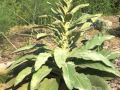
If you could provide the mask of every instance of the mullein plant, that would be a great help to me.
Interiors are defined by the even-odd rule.
[[[90,29],[90,28],[96,20],[97,18],[101,16],[101,14],[92,15],[84,13],[81,12],[80,16],[77,18],[75,18],[75,14],[83,8],[89,6],[89,4],[81,4],[77,3],[77,0],[60,0],[56,5],[55,7],[51,8],[52,13],[53,13],[50,17],[54,19],[54,23],[53,21],[52,24],[46,26],[53,32],[49,33],[50,34],[45,33],[41,33],[37,34],[37,39],[40,39],[47,36],[52,37],[55,42],[57,46],[57,47],[52,49],[48,47],[45,45],[39,44],[29,45],[16,50],[15,52],[20,52],[24,51],[28,52],[26,53],[21,57],[15,60],[15,61],[8,69],[10,76],[10,80],[7,81],[8,87],[17,90],[17,88],[24,84],[28,85],[27,86],[26,90],[80,90],[111,90],[110,86],[107,84],[106,80],[113,77],[114,76],[120,76],[120,72],[114,67],[113,63],[112,63],[114,59],[120,55],[120,52],[116,51],[105,50],[103,47],[103,42],[112,38],[114,37],[110,35],[106,35],[99,33],[89,40],[83,39],[80,43],[80,47],[76,46],[76,43],[78,39],[83,37],[85,32]]]

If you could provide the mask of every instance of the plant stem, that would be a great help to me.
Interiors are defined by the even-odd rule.
[[[4,33],[0,32],[1,35],[13,46],[13,48],[17,49],[17,47],[5,36]]]
[[[21,16],[17,15],[19,14],[14,13],[15,15],[25,22],[29,25],[31,24],[25,19]]]

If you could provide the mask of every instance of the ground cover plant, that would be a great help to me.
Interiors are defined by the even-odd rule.
[[[52,16],[48,15],[50,17],[54,20],[52,24],[45,26],[48,27],[52,32],[48,34],[46,33],[38,33],[37,35],[37,39],[39,39],[43,38],[47,36],[53,38],[54,42],[56,43],[57,47],[52,49],[43,44],[39,44],[29,45],[16,50],[15,53],[18,52],[24,52],[23,56],[15,60],[15,62],[8,68],[10,77],[10,80],[6,81],[9,86],[6,88],[11,88],[15,90],[21,86],[21,85],[26,84],[28,90],[77,90],[75,89],[82,90],[111,90],[110,86],[107,84],[106,80],[110,79],[114,76],[120,76],[120,72],[116,69],[112,63],[113,60],[120,55],[120,52],[116,51],[112,51],[106,50],[103,47],[103,42],[112,38],[114,36],[108,35],[104,35],[103,33],[99,33],[97,34],[92,38],[91,39],[83,38],[85,34],[84,34],[88,29],[89,31],[91,27],[96,20],[101,14],[92,15],[85,13],[80,12],[79,18],[75,18],[75,13],[79,11],[83,8],[88,6],[90,4],[78,4],[76,0],[60,0],[56,5],[55,7],[51,8],[52,14],[53,12]],[[80,45],[76,47],[76,43],[78,39],[82,39],[80,41]]]

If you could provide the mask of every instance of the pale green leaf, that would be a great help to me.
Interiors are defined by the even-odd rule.
[[[95,17],[91,18],[92,22],[96,22],[98,19],[98,18],[102,16],[102,14],[97,14],[93,15]]]
[[[118,51],[114,51],[112,52],[108,55],[107,56],[108,59],[115,59],[119,57],[120,57],[120,52]]]
[[[29,84],[30,83],[26,83],[24,84],[20,87],[16,90],[28,90]]]
[[[99,50],[99,54],[100,53],[105,56],[109,55],[112,51],[105,49],[101,49],[103,50]]]
[[[91,22],[87,22],[83,24],[80,29],[82,31],[87,30],[89,28],[91,28],[89,27],[93,24]]]
[[[51,55],[50,53],[40,53],[37,57],[37,59],[34,66],[35,70],[35,71],[39,69],[44,63],[45,65],[45,63]]]
[[[77,73],[76,74],[74,77],[75,79],[73,80],[76,80],[72,82],[74,82],[74,86],[76,89],[83,90],[92,90],[92,86],[89,79],[87,78],[85,74],[81,74]]]
[[[67,8],[60,5],[59,6],[57,9],[57,10],[61,15],[65,15],[67,11]]]
[[[87,6],[89,6],[89,4],[81,4],[76,6],[69,12],[72,14],[76,13],[78,10]]]
[[[48,36],[48,34],[46,33],[40,33],[38,34],[37,35],[37,39],[38,39]]]
[[[93,51],[89,50],[80,50],[79,48],[75,48],[77,49],[74,49],[71,53],[69,57],[73,57],[80,58],[86,60],[99,61],[103,62],[104,64],[108,66],[113,67],[113,64],[104,56],[98,52]]]
[[[74,64],[70,63],[66,64],[64,64],[63,68],[62,66],[63,73],[63,77],[68,88],[71,90],[74,88],[81,90],[92,90],[92,88],[91,84],[89,80],[84,74],[80,74],[75,71],[75,69]]]
[[[52,8],[51,7],[51,11],[55,14],[58,14],[58,12]]]
[[[61,3],[64,4],[62,5],[66,7],[70,6],[70,3],[69,2],[65,0],[61,0]]]
[[[109,59],[112,60],[117,58],[120,57],[120,52],[118,51],[112,51],[103,49],[103,50],[100,51],[101,54],[105,56]]]
[[[59,86],[57,80],[53,78],[49,79],[45,78],[40,84],[40,86],[38,90],[58,90]],[[49,86],[50,86],[50,87],[49,88]]]
[[[109,35],[97,34],[99,35],[95,35],[91,40],[87,41],[88,42],[84,45],[86,46],[82,46],[86,49],[92,49],[96,46],[100,45],[106,40],[108,40],[114,37],[115,36]]]
[[[36,88],[38,88],[39,83],[50,73],[52,69],[47,67],[48,66],[42,66],[40,69],[33,74],[30,86],[31,90],[36,90]]]
[[[50,16],[47,15],[40,15],[39,18],[46,18]]]
[[[83,13],[82,16],[81,16],[74,22],[79,23],[83,22],[82,23],[88,22],[86,21],[92,18],[97,16],[95,16],[90,14]]]
[[[31,61],[35,61],[36,59],[36,55],[31,55],[33,54],[29,55],[26,55],[22,57],[15,60],[15,63],[14,61],[10,67],[8,67],[8,70],[11,70],[15,68],[25,62],[30,60]]]
[[[89,14],[84,13],[83,15],[82,13],[82,17],[81,15],[77,20],[77,22],[86,22],[87,20],[92,18],[93,16]]]
[[[90,27],[90,23],[92,24],[93,23],[99,18],[101,14],[96,14],[94,15],[83,13],[82,16],[81,16],[76,20],[75,20],[73,25],[72,26],[80,25],[86,23],[88,21],[86,20],[91,20],[92,22],[88,22],[89,25],[87,27],[87,24],[83,25],[88,28],[87,29],[91,28]]]
[[[54,52],[54,55],[55,61],[59,68],[61,68],[65,62],[68,56],[68,50],[67,49],[57,48],[56,48]]]
[[[29,45],[22,47],[18,49],[15,51],[14,52],[14,53],[23,51],[31,49],[35,47],[35,45]]]
[[[65,64],[65,66],[64,64],[62,68],[63,72],[63,77],[68,88],[71,90],[74,88],[72,84],[72,81],[71,80],[75,71],[74,70],[74,66],[73,65]]]
[[[15,86],[16,85],[23,81],[23,79],[27,76],[32,72],[32,68],[30,67],[28,67],[24,69],[17,75],[15,82]]]
[[[111,68],[107,66],[103,65],[105,64],[99,63],[86,63],[88,62],[84,63],[82,65],[82,62],[79,66],[78,64],[78,67],[85,68],[89,68],[96,69],[101,71],[105,71],[106,72],[111,73],[117,76],[120,76],[120,72],[115,68]]]
[[[87,75],[87,76],[91,82],[93,87],[93,89],[91,90],[112,90],[105,80],[98,76],[92,75]]]
[[[61,22],[62,21],[64,21],[64,17],[60,14],[56,14],[58,15],[54,15],[54,19],[55,19]]]
[[[6,82],[6,88],[5,89],[9,88],[13,86],[14,86],[15,80],[15,78],[14,78],[10,79],[10,80]]]
[[[0,75],[0,84],[1,84],[5,83],[8,78],[8,76],[6,75]]]

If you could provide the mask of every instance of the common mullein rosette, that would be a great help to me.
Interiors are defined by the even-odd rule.
[[[104,80],[107,80],[113,76],[120,76],[120,72],[116,69],[112,63],[113,60],[120,55],[120,52],[116,51],[111,51],[103,49],[102,45],[105,40],[109,40],[114,36],[108,35],[106,35],[99,33],[89,40],[85,40],[86,42],[81,41],[81,46],[79,47],[76,46],[76,41],[77,43],[78,39],[82,37],[87,30],[89,30],[92,25],[97,19],[97,18],[101,16],[101,14],[92,15],[85,13],[81,13],[77,19],[76,20],[75,14],[83,8],[87,7],[90,4],[79,4],[77,0],[60,0],[51,10],[53,14],[48,16],[52,18],[54,22],[46,26],[47,27],[53,32],[49,33],[41,33],[37,34],[37,39],[40,39],[47,36],[53,38],[57,46],[56,48],[52,49],[43,44],[30,45],[23,47],[15,51],[16,52],[26,51],[26,52],[22,57],[15,60],[15,61],[8,69],[10,72],[11,78],[12,79],[8,81],[8,83],[12,81],[13,79],[13,84],[11,84],[11,88],[15,89],[19,88],[19,86],[26,84],[27,87],[26,90],[72,90],[76,89],[81,90],[99,90],[97,89],[106,90],[111,90],[110,86],[108,86],[107,82]]]

